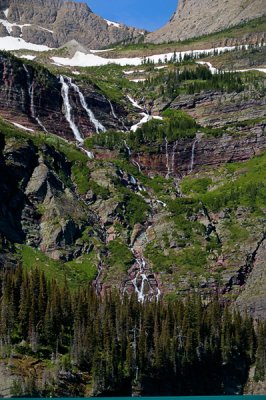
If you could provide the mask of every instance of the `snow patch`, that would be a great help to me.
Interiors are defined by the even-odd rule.
[[[23,50],[21,49],[28,50],[37,51],[39,52],[51,50],[52,49],[47,46],[43,45],[39,45],[28,42],[20,38],[10,37],[11,36],[8,36],[4,37],[0,37],[0,50],[10,51],[13,50]]]
[[[129,81],[137,83],[139,82],[143,82],[147,80],[146,78],[141,78],[139,79],[132,79]]]
[[[122,27],[121,26],[120,24],[112,21],[110,21],[106,19],[104,20],[107,22],[108,26],[114,26],[118,28]]]
[[[23,130],[31,132],[34,132],[34,130],[26,127],[20,124],[13,122],[11,122],[13,125]]]
[[[112,48],[110,49],[106,49],[94,50],[90,50],[91,53],[101,53],[108,52],[116,49]]]
[[[6,18],[8,17],[9,9],[8,7],[7,9],[3,11],[4,14]]]
[[[72,58],[52,57],[52,60],[58,64],[69,66],[79,66],[81,67],[98,66],[110,64],[117,64],[123,66],[129,65],[136,66],[142,65],[144,61],[144,57],[120,58],[105,58],[92,54],[100,51],[93,50],[90,54],[86,54],[78,51],[75,54]],[[193,56],[198,56],[203,53],[207,55],[211,55],[215,53],[220,54],[226,51],[232,51],[236,49],[236,46],[229,46],[225,47],[221,47],[201,50],[195,50],[180,52],[174,52],[162,54],[154,55],[146,58],[146,60],[157,64],[163,60],[170,61],[174,56],[178,59],[182,60],[186,55]],[[104,50],[109,52],[110,50]]]
[[[254,67],[256,68],[245,69],[239,70],[234,71],[237,72],[244,72],[253,71],[257,71],[261,72],[266,73],[266,68],[258,68]]]
[[[217,68],[213,67],[213,65],[209,62],[202,61],[198,61],[197,64],[203,65],[207,65],[209,69],[212,74],[216,74],[220,71]],[[243,69],[237,70],[233,70],[233,72],[240,72],[257,71],[261,72],[266,73],[266,68],[259,68],[253,67],[255,68]],[[229,72],[229,70],[221,70],[224,72]]]
[[[18,27],[22,30],[25,27],[31,27],[31,26],[35,27],[35,26],[35,25],[29,24],[23,24],[11,23],[6,20],[0,19],[0,23],[2,23],[5,27],[10,35],[12,32],[13,27]],[[40,26],[36,26],[36,27],[42,30],[52,33],[53,33],[53,31],[46,28]],[[7,19],[7,14],[6,17]]]
[[[29,55],[20,55],[17,57],[24,59],[30,60],[30,61],[35,59],[36,57],[37,56]]]
[[[76,75],[80,75],[80,72],[76,71],[72,71],[72,74]]]

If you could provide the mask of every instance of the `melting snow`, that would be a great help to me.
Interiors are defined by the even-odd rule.
[[[197,64],[206,65],[207,65],[211,73],[214,74],[218,73],[220,71],[217,68],[213,67],[213,65],[209,62],[202,61],[198,61]],[[257,71],[261,72],[266,73],[266,68],[257,68],[256,67],[247,69],[234,70],[234,72],[244,72],[253,71]],[[226,72],[228,72],[228,70],[223,70]]]
[[[135,83],[142,82],[143,82],[147,80],[146,78],[142,78],[138,79],[132,79],[129,81],[133,82],[137,82]]]
[[[0,19],[0,23],[2,23],[6,28],[9,34],[13,33],[12,32],[13,27],[18,27],[22,30],[24,27],[28,27],[32,26],[35,27],[35,26],[35,25],[29,24],[23,24],[11,23],[6,20]],[[53,33],[53,31],[46,28],[40,26],[36,26],[36,27],[42,30],[52,33]],[[7,14],[6,17],[7,19]]]
[[[4,14],[6,18],[8,17],[9,9],[8,7],[7,9],[3,11]]]
[[[94,50],[90,50],[91,53],[102,53],[114,50],[116,49],[112,48],[110,49],[106,49]]]
[[[122,26],[120,24],[112,21],[110,21],[106,19],[104,20],[107,22],[108,26],[114,26],[119,28]]]
[[[79,66],[84,67],[106,65],[111,63],[116,64],[123,66],[129,65],[136,66],[141,65],[144,61],[144,57],[124,58],[105,58],[92,54],[87,54],[77,51],[72,58],[52,57],[53,61],[59,64],[69,66]],[[210,55],[215,53],[220,54],[226,51],[232,51],[236,49],[236,46],[221,47],[209,49],[188,51],[180,52],[174,52],[163,54],[154,55],[145,59],[157,64],[162,60],[171,60],[175,55],[177,59],[183,59],[186,55],[197,56],[203,53]],[[96,53],[95,49],[92,53]]]
[[[29,55],[20,55],[17,57],[29,60],[34,60],[36,57],[37,56]]]
[[[131,71],[123,71],[124,74],[129,75],[134,73],[136,71],[132,70],[129,70]]]
[[[266,73],[266,68],[255,68],[257,67],[254,68],[239,70],[234,71],[237,72],[244,72],[253,71],[257,71],[261,72]]]
[[[22,29],[23,27],[27,27],[32,25],[30,24],[26,24],[20,25],[15,23],[11,23],[5,20],[1,19],[0,18],[0,23],[2,23],[5,27],[10,35],[12,32],[13,27],[18,27]]]
[[[27,131],[34,132],[34,130],[26,127],[20,124],[13,122],[12,123],[13,125],[23,130]]]
[[[0,37],[0,50],[4,50],[8,51],[13,50],[20,50],[22,49],[36,51],[47,51],[52,49],[47,46],[43,45],[39,45],[27,42],[20,38],[10,37],[11,36],[8,36],[4,37]]]

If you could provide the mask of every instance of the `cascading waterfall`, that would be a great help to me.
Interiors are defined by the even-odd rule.
[[[117,115],[115,113],[113,105],[109,99],[108,98],[108,102],[110,106],[111,112],[114,118],[118,120],[119,119]]]
[[[142,171],[140,165],[136,160],[132,160],[133,165],[137,166],[139,173],[143,172]]]
[[[127,140],[124,140],[124,144],[126,149],[128,153],[128,156],[132,155],[131,154],[131,150],[128,145],[126,141]]]
[[[131,281],[138,298],[138,301],[143,303],[146,299],[150,299],[150,300],[154,298],[158,301],[161,293],[156,280],[153,278],[155,282],[155,286],[151,284],[149,276],[146,274],[149,273],[150,275],[149,267],[147,267],[145,260],[133,251],[133,253],[136,257],[136,263],[138,267],[137,272],[135,276]]]
[[[189,172],[190,174],[193,171],[195,158],[195,149],[197,142],[198,144],[198,139],[196,139],[193,143],[191,157],[191,162]]]
[[[23,67],[26,73],[27,79],[28,92],[30,99],[30,108],[31,116],[44,131],[47,132],[46,128],[44,126],[36,114],[35,110],[34,101],[34,89],[33,80],[31,83],[31,80],[29,72],[25,64],[23,64]]]
[[[123,294],[127,293],[132,293],[132,289],[137,296],[139,302],[143,302],[146,300],[152,300],[156,299],[158,301],[160,297],[161,293],[159,288],[158,283],[151,269],[147,264],[142,256],[142,252],[136,241],[131,249],[135,259],[135,261],[133,265],[128,272],[129,278],[124,282],[123,291],[122,289]],[[143,236],[148,243],[147,235],[145,231]]]
[[[71,114],[72,108],[70,104],[69,97],[69,87],[67,83],[66,84],[65,79],[61,74],[60,76],[60,82],[62,86],[61,92],[63,100],[66,120],[67,120],[76,140],[77,140],[78,143],[83,144],[84,141],[80,134],[79,130],[74,121]]]
[[[129,178],[129,182],[133,185],[137,185],[137,181],[135,177],[134,176],[129,174],[128,176]]]
[[[93,152],[87,150],[83,148],[81,148],[86,154],[87,155],[89,159],[94,159],[94,155]]]
[[[83,94],[80,90],[78,86],[72,82],[71,78],[67,78],[69,83],[71,86],[79,96],[80,102],[83,108],[86,112],[89,117],[91,122],[92,122],[95,127],[97,133],[102,132],[106,132],[106,128],[97,120],[93,112],[88,107],[85,98]]]

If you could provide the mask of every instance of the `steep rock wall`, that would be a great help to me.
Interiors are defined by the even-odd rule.
[[[216,32],[236,25],[249,20],[265,15],[265,0],[202,0],[179,0],[178,7],[175,13],[169,22],[162,28],[150,34],[146,38],[147,42],[157,43],[183,40]]]

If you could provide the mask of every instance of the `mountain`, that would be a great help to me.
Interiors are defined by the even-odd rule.
[[[59,47],[72,40],[75,40],[88,49],[102,48],[117,43],[134,41],[143,36],[144,31],[108,21],[94,14],[87,4],[61,0],[6,0],[0,4],[0,36],[7,36],[9,35],[22,38],[26,41],[36,44],[42,44],[51,47]]]
[[[177,10],[167,24],[160,29],[147,35],[145,39],[146,42],[157,43],[176,41],[180,41],[201,36],[210,34],[214,32],[220,31],[262,16],[266,14],[265,5],[265,0],[220,0],[179,0]]]
[[[62,34],[62,44],[66,41],[68,50],[0,52],[0,396],[30,397],[151,396],[250,394],[266,393],[265,335],[266,331],[266,233],[265,229],[266,213],[266,49],[264,45],[265,19],[259,18],[232,29],[229,36],[225,31],[183,43],[152,45],[141,43],[85,55],[87,44],[81,41],[82,19],[87,21],[91,12],[87,6],[59,1],[38,2],[2,1],[2,31],[9,30],[17,34],[43,36],[45,44],[60,46],[53,41]],[[219,49],[213,47],[230,39],[236,47]],[[66,29],[66,23],[78,29],[77,37],[72,37]],[[64,26],[63,33],[55,27]]]

